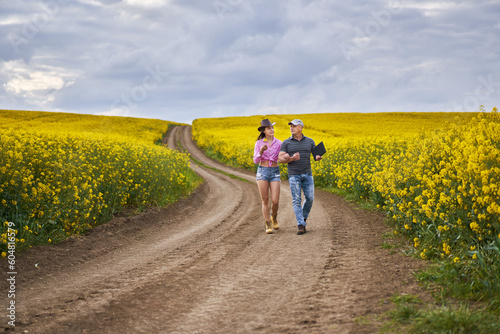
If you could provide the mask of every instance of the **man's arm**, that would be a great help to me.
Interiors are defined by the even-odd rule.
[[[289,162],[290,157],[289,154],[283,151],[280,151],[278,157],[278,162],[281,163],[289,163],[290,161]]]
[[[289,163],[294,161],[298,161],[300,159],[300,155],[297,151],[291,158],[288,153],[283,151],[280,151],[278,157],[278,162],[281,163]]]

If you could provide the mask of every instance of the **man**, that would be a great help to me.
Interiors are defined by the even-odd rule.
[[[287,163],[288,167],[289,183],[292,196],[293,208],[296,218],[298,226],[298,235],[306,234],[306,222],[313,204],[314,196],[314,182],[312,174],[310,158],[312,150],[315,146],[315,142],[310,138],[304,136],[302,132],[304,125],[300,119],[295,119],[288,123],[292,136],[283,141],[278,158],[278,163]],[[305,201],[301,205],[301,189],[304,193]],[[318,161],[321,160],[322,156],[317,155],[314,160]]]

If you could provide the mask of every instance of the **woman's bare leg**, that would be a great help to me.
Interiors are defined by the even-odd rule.
[[[270,182],[271,195],[272,207],[272,214],[274,218],[276,218],[278,213],[279,206],[280,190],[280,186],[281,182],[276,181],[274,182]]]
[[[259,190],[261,198],[262,206],[262,211],[264,218],[266,222],[270,222],[269,198],[269,182],[264,180],[258,180],[257,183]]]

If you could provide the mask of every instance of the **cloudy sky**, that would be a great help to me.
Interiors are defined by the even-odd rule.
[[[375,0],[366,1],[322,0],[266,0],[17,0],[0,2],[0,109],[56,111],[155,118],[190,123],[194,118],[283,113],[420,111],[475,111],[483,104],[489,112],[493,106],[500,106],[500,0],[453,1]]]

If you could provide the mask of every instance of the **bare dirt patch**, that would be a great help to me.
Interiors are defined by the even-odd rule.
[[[244,182],[193,164],[193,168],[205,179],[205,183],[190,196],[167,208],[153,208],[139,214],[121,216],[104,225],[92,229],[87,235],[71,238],[61,244],[32,248],[17,258],[17,315],[15,332],[36,333],[273,333],[376,333],[380,326],[376,316],[393,307],[386,301],[395,293],[422,294],[411,273],[423,263],[382,248],[382,235],[386,229],[383,214],[361,210],[337,196],[317,189],[306,235],[299,236],[293,214],[288,183],[282,182],[279,219],[281,228],[272,235],[265,234],[261,215],[259,195],[251,173],[227,167],[209,159],[190,141],[190,127],[177,127],[169,131],[167,142],[173,148],[178,142],[202,163],[236,175],[253,182]],[[11,327],[1,322],[0,330],[11,331]],[[7,290],[4,279],[0,284],[3,295]]]

